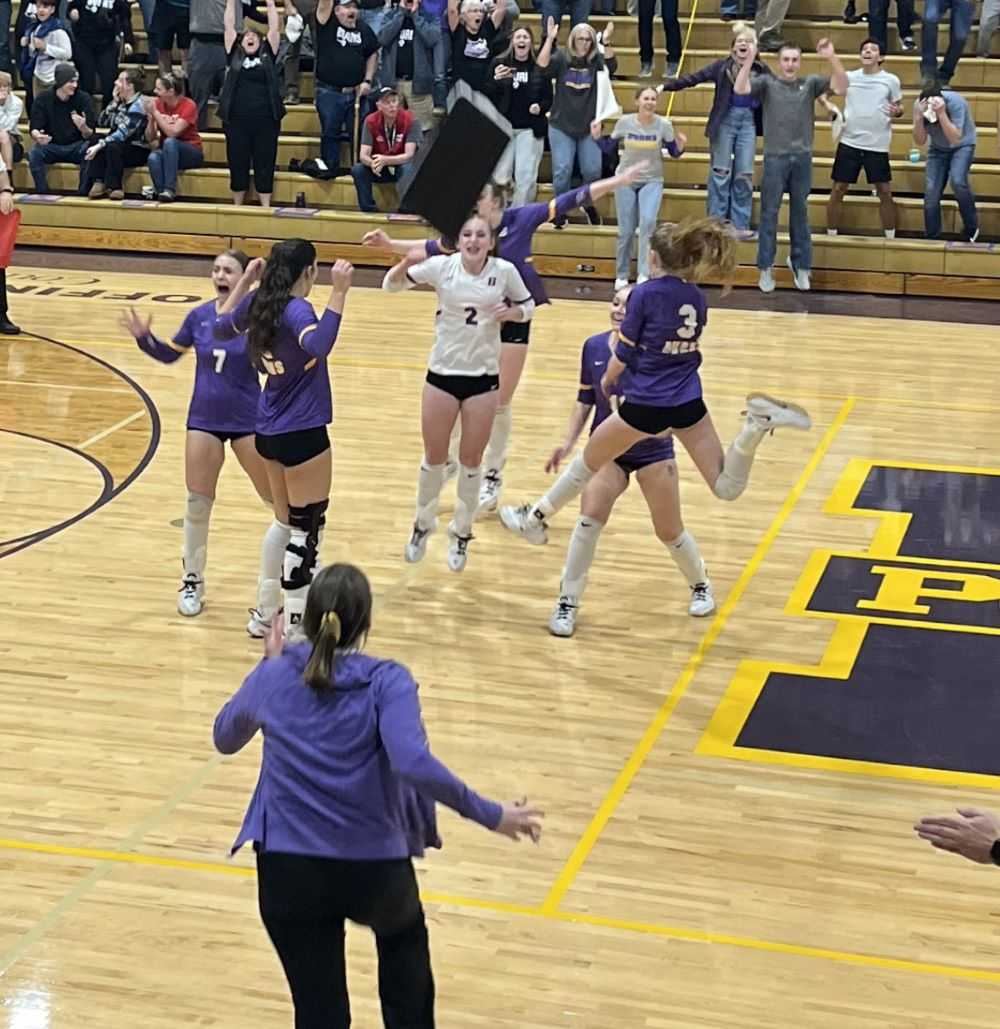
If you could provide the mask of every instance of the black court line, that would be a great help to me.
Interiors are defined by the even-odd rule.
[[[161,420],[154,402],[147,392],[125,372],[101,358],[79,348],[48,337],[33,333],[24,333],[24,335],[77,354],[100,365],[124,381],[140,398],[151,421],[150,440],[145,452],[131,472],[117,486],[108,468],[93,456],[73,445],[12,429],[0,428],[0,431],[56,446],[83,458],[99,471],[104,484],[100,496],[84,510],[57,524],[17,538],[0,542],[0,558],[5,558],[44,540],[76,524],[113,500],[132,484],[150,464],[159,444],[161,436]]]

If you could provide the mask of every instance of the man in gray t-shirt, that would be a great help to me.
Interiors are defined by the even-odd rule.
[[[789,192],[791,251],[788,261],[797,289],[808,290],[811,265],[811,237],[808,216],[808,198],[811,187],[812,155],[816,99],[828,90],[843,96],[847,87],[846,74],[830,40],[822,39],[816,51],[831,63],[831,77],[812,75],[800,77],[801,49],[790,44],[782,47],[778,54],[779,70],[777,76],[751,76],[751,66],[757,50],[751,48],[738,73],[734,85],[734,104],[746,103],[751,96],[762,105],[764,132],[764,165],[761,186],[761,210],[758,241],[759,288],[766,293],[775,289],[772,267],[775,259],[778,216],[783,194]]]

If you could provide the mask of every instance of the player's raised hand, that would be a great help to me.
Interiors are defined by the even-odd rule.
[[[828,60],[836,55],[835,46],[829,38],[824,37],[817,43],[817,51],[818,55]]]
[[[151,328],[152,317],[139,314],[133,307],[129,307],[121,314],[120,323],[124,329],[130,333],[136,340],[140,339],[149,333]]]
[[[330,279],[334,292],[341,293],[347,293],[351,287],[354,268],[350,262],[341,259],[335,262],[330,271]]]

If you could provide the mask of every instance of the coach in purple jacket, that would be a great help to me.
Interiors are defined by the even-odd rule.
[[[350,1024],[344,953],[344,919],[371,927],[375,935],[379,961],[379,989],[385,1026],[434,1029],[434,990],[426,927],[411,858],[440,845],[433,803],[440,802],[484,827],[516,839],[522,834],[538,841],[541,812],[521,803],[499,804],[474,793],[431,754],[421,719],[416,683],[404,665],[360,653],[371,623],[371,590],[364,573],[350,564],[334,564],[321,571],[311,584],[302,625],[308,642],[283,647],[280,617],[275,616],[262,661],[215,718],[214,743],[223,754],[236,753],[260,731],[264,737],[260,778],[232,851],[252,841],[257,854],[259,903],[262,919],[287,975],[299,1029],[346,1029]]]
[[[695,72],[664,82],[662,89],[668,92],[689,88],[705,82],[715,82],[715,94],[705,131],[711,143],[711,164],[708,182],[707,199],[708,214],[731,222],[736,229],[749,231],[752,206],[754,165],[757,137],[763,134],[762,112],[759,102],[734,95],[733,85],[741,63],[751,46],[756,44],[757,38],[753,28],[742,21],[733,25],[734,40],[730,56],[713,62]],[[754,75],[772,74],[767,66],[755,60],[752,67]]]

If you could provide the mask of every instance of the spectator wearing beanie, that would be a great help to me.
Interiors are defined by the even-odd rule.
[[[70,37],[63,24],[56,15],[56,0],[37,0],[35,18],[27,23],[25,34],[22,38],[21,77],[24,82],[31,81],[33,97],[53,86],[56,66],[62,62],[69,62],[72,57],[72,45]]]
[[[81,87],[87,92],[94,92],[95,82],[99,82],[100,92],[105,102],[111,97],[119,69],[119,36],[123,37],[126,57],[133,52],[135,40],[132,28],[130,7],[126,0],[69,0],[67,15],[73,29],[74,51],[74,62],[79,70]]]
[[[406,101],[409,110],[419,122],[425,133],[433,127],[434,51],[440,45],[442,36],[441,23],[424,10],[420,0],[401,0],[390,12],[379,27],[378,38],[382,51],[379,78],[383,86],[394,87]]]
[[[383,87],[378,94],[376,111],[365,119],[361,138],[359,162],[352,167],[352,175],[356,187],[360,211],[372,213],[377,210],[373,194],[373,183],[395,183],[401,195],[414,171],[414,158],[421,135],[421,130],[412,113],[400,108],[400,96],[393,87]]]
[[[13,92],[11,75],[5,71],[0,71],[0,156],[9,170],[24,157],[24,152],[18,128],[23,109],[23,101]]]
[[[90,182],[89,199],[99,199],[108,195],[113,200],[124,200],[123,179],[124,169],[146,165],[150,149],[147,137],[148,111],[152,109],[152,100],[142,96],[142,72],[136,68],[121,72],[116,80],[111,101],[100,115],[98,121],[99,126],[110,128],[109,134],[89,147],[84,156],[90,165],[82,173]]]
[[[267,1],[268,29],[265,37],[251,28],[239,34],[236,29],[239,0],[231,0],[226,12],[225,39],[228,65],[218,111],[226,136],[227,160],[230,170],[230,187],[235,205],[242,205],[249,187],[251,166],[253,170],[255,188],[263,207],[270,207],[281,121],[285,113],[275,59],[280,43],[280,24],[275,0]]]
[[[55,68],[52,88],[41,93],[36,99],[31,109],[30,132],[34,144],[27,157],[36,193],[44,194],[49,192],[46,171],[48,165],[59,162],[83,165],[85,153],[94,135],[94,114],[90,95],[78,89],[78,72],[72,64],[62,63]],[[84,171],[81,167],[80,190],[82,194],[86,178]]]
[[[192,99],[182,96],[180,85],[173,75],[162,75],[157,77],[154,89],[155,97],[150,117],[153,139],[148,161],[149,172],[158,198],[162,203],[176,200],[178,171],[200,167],[204,159],[202,140],[197,129],[197,108]]]

